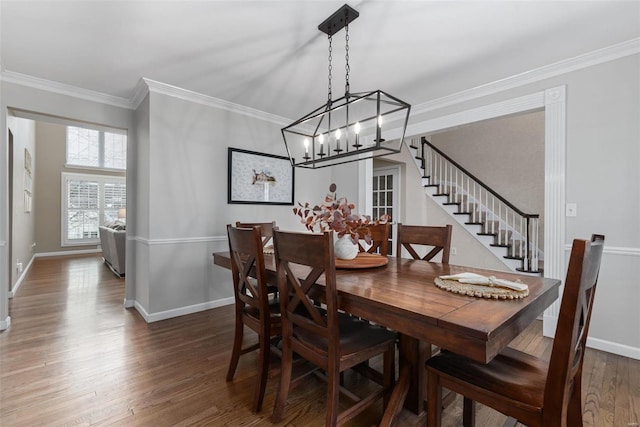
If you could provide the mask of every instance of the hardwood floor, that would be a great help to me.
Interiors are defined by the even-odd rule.
[[[123,309],[124,279],[116,278],[97,255],[78,257],[39,258],[35,260],[17,295],[10,302],[11,327],[0,334],[0,425],[4,427],[45,425],[238,426],[272,425],[270,415],[278,380],[277,359],[273,362],[262,412],[256,415],[250,412],[255,376],[255,355],[241,357],[234,381],[227,384],[225,379],[233,338],[233,307],[228,306],[147,325],[134,309]],[[583,381],[584,421],[585,426],[631,426],[640,421],[640,361],[589,349],[585,357]],[[312,375],[292,391],[282,425],[311,426],[324,425],[326,385]],[[541,337],[541,324],[537,322],[511,344],[536,355],[549,355],[551,339]],[[485,407],[480,407],[477,418],[479,426],[500,426],[506,417]],[[461,425],[461,398],[444,411],[443,426]],[[352,426],[368,426],[377,422],[382,408],[378,407],[352,422]],[[353,374],[345,379],[365,387],[371,386]],[[255,341],[255,335],[249,329],[245,334],[247,342]]]

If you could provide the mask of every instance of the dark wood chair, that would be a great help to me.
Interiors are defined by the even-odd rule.
[[[439,426],[441,422],[441,409],[440,400],[443,387],[464,395],[463,426],[474,425],[474,402],[479,402],[511,417],[528,426],[582,426],[581,382],[583,357],[604,243],[604,236],[592,235],[592,242],[574,239],[568,268],[555,337],[549,362],[510,348],[500,353],[488,364],[478,363],[444,350],[426,362],[428,391],[428,426]]]
[[[255,226],[260,226],[262,235],[262,244],[264,248],[268,243],[272,240],[273,230],[277,228],[276,221],[268,222],[244,222],[236,221],[236,228],[252,228]]]
[[[369,225],[368,228],[371,234],[371,245],[366,250],[360,241],[358,244],[360,252],[374,253],[378,253],[377,251],[379,248],[379,253],[384,256],[388,256],[388,244],[390,233],[390,229],[391,225],[390,223],[380,224]]]
[[[420,259],[428,261],[434,258],[438,253],[442,251],[442,259],[441,261],[444,265],[449,263],[452,229],[452,225],[440,226],[422,226],[404,225],[399,223],[397,226],[397,257],[401,257],[402,253],[402,248],[405,248],[414,259]],[[433,247],[423,258],[418,254],[412,245],[432,246]]]
[[[262,242],[262,233],[260,225],[252,228],[239,228],[227,226],[235,302],[235,333],[231,359],[226,378],[230,382],[234,376],[240,356],[258,349],[258,376],[255,388],[252,409],[254,413],[261,410],[264,397],[272,345],[280,339],[282,329],[279,302],[269,298]],[[243,335],[245,325],[258,334],[258,343],[242,349]]]
[[[338,301],[332,233],[315,234],[274,231],[274,239],[279,289],[280,295],[289,295],[289,298],[281,298],[281,306],[283,334],[281,378],[273,413],[273,422],[280,422],[292,383],[293,352],[325,371],[328,383],[326,425],[333,426],[348,421],[382,397],[388,397],[394,382],[395,372],[395,347],[396,333],[354,318],[338,310]],[[383,386],[378,388],[371,394],[339,413],[340,373],[374,357],[383,353]],[[314,304],[310,294],[322,301],[322,308]],[[324,278],[324,287],[314,285],[320,278]],[[348,392],[348,396],[355,398],[355,394]],[[379,378],[380,373],[375,371]]]

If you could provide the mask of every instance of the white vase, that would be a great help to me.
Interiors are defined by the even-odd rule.
[[[334,253],[336,258],[348,260],[356,258],[359,251],[358,245],[353,243],[351,239],[350,235],[346,234],[334,242]]]

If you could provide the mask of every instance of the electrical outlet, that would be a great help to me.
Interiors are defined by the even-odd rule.
[[[456,247],[452,247],[451,250],[451,255],[457,255],[457,251]]]
[[[16,269],[18,274],[22,273],[23,269],[23,265],[22,263],[18,261],[16,265]]]
[[[577,215],[577,204],[573,203],[567,203],[566,206],[566,216],[569,217],[576,217]]]

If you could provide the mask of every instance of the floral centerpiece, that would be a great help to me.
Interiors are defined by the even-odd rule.
[[[317,226],[321,232],[333,230],[338,238],[336,242],[336,256],[341,257],[337,248],[338,242],[348,242],[355,247],[355,253],[351,247],[352,258],[356,256],[358,251],[358,241],[363,239],[367,244],[371,244],[371,233],[368,226],[379,224],[384,224],[391,219],[389,215],[383,215],[373,221],[369,215],[359,215],[354,212],[355,206],[344,197],[338,197],[336,193],[337,185],[332,183],[323,203],[311,207],[310,203],[299,203],[293,210],[294,214],[300,217],[301,223],[310,231],[316,231]]]

